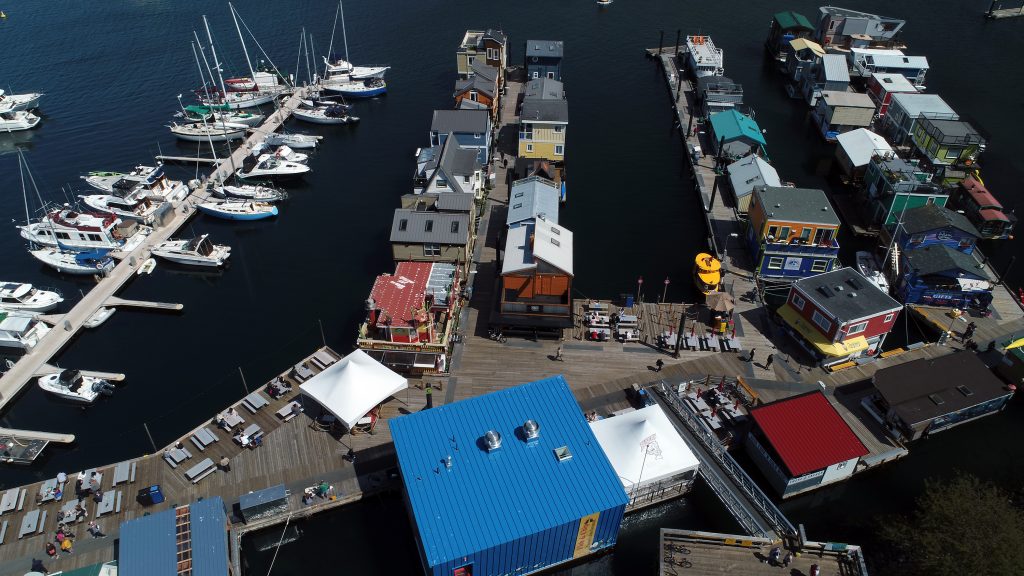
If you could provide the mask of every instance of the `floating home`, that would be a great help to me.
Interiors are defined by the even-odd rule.
[[[1013,239],[1012,233],[1018,218],[1011,212],[1007,212],[1002,205],[986,187],[981,181],[972,175],[959,182],[951,197],[951,201],[959,208],[963,210],[967,217],[975,226],[978,230],[980,237],[986,239]]]
[[[952,184],[964,179],[970,171],[976,168],[977,158],[985,149],[987,140],[969,123],[962,120],[945,119],[922,117],[915,123],[911,139],[918,155],[924,159],[934,172],[936,180],[946,184]]]
[[[538,217],[532,221],[508,230],[501,268],[501,290],[499,308],[500,313],[495,324],[501,327],[560,335],[562,329],[574,326],[572,297],[573,265],[573,232],[542,217]]]
[[[819,10],[818,21],[813,38],[830,51],[847,51],[852,48],[881,47],[891,47],[897,43],[898,35],[905,24],[904,20],[833,6],[821,6]]]
[[[892,148],[883,137],[865,128],[860,128],[837,135],[836,159],[843,174],[852,179],[859,179],[863,176],[872,157],[892,153]]]
[[[527,40],[525,50],[525,63],[528,79],[550,79],[560,82],[562,81],[562,62],[564,54],[564,41],[544,40]]]
[[[472,150],[477,153],[477,161],[484,166],[488,164],[491,144],[491,119],[489,110],[434,110],[429,136],[431,146],[442,146],[449,136],[453,136],[459,147]]]
[[[755,272],[760,278],[774,280],[792,280],[830,271],[838,265],[839,246],[837,239],[840,221],[824,192],[820,190],[788,187],[759,187],[754,190],[749,210],[748,242],[751,254],[755,255]]]
[[[556,79],[543,78],[529,81],[524,89],[524,94],[520,109],[520,126],[518,138],[518,157],[539,158],[555,161],[563,161],[565,156],[565,145],[569,121],[568,114],[568,103],[565,97],[562,83]]]
[[[882,132],[894,146],[908,145],[918,120],[922,118],[927,118],[957,120],[959,116],[938,94],[903,93],[897,93],[892,95],[889,107],[882,123]]]
[[[467,30],[456,52],[458,74],[460,78],[470,78],[475,74],[474,65],[479,62],[498,70],[499,89],[504,85],[504,73],[508,65],[507,51],[508,47],[508,38],[502,31],[493,29],[485,30]]]
[[[838,135],[859,128],[865,128],[871,125],[875,114],[875,106],[869,97],[864,93],[831,91],[826,90],[821,92],[812,115],[818,126],[819,133],[827,142],[835,142]]]
[[[765,44],[766,49],[772,58],[785,63],[788,55],[792,50],[791,42],[796,39],[809,38],[815,30],[814,25],[802,14],[792,11],[774,13]]]
[[[425,575],[436,576],[498,576],[541,572],[614,547],[628,500],[623,485],[562,376],[557,376],[395,418],[389,422],[398,459],[403,491]]]
[[[728,165],[727,170],[736,205],[736,210],[744,216],[748,213],[753,191],[759,187],[782,187],[783,183],[774,167],[757,155],[750,155]]]
[[[907,93],[915,94],[919,91],[904,75],[895,73],[872,73],[866,82],[866,92],[875,104],[879,116],[885,116],[887,112],[893,96],[900,93]]]
[[[894,153],[873,154],[864,175],[863,194],[872,222],[887,229],[894,227],[904,211],[928,204],[943,206],[947,204],[949,197],[945,190],[931,182],[931,174],[920,169],[916,161],[905,161]]]

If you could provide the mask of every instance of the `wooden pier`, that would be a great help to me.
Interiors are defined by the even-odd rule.
[[[811,565],[817,565],[822,575],[841,574],[851,576],[868,576],[860,547],[852,545],[814,542],[796,542],[786,543],[779,540],[705,532],[687,531],[662,528],[659,549],[659,576],[675,576],[679,574],[700,574],[704,575],[725,574],[744,576],[783,574],[811,574]],[[780,561],[790,549],[794,553],[788,566],[781,573],[782,563],[767,563],[772,548],[780,547]]]
[[[153,247],[168,239],[181,229],[196,212],[195,206],[212,198],[206,184],[210,180],[224,181],[233,173],[234,167],[240,167],[252,146],[263,139],[264,135],[279,128],[297,107],[306,92],[306,88],[297,88],[278,109],[265,120],[258,131],[254,131],[242,146],[238,146],[230,158],[220,160],[211,177],[187,198],[175,204],[163,224],[156,227],[151,234],[132,251],[126,254],[110,273],[104,277],[67,313],[62,316],[56,324],[61,328],[52,330],[28,353],[0,378],[0,411],[4,408],[40,370],[43,366],[67,344],[93,315],[101,307],[118,303],[114,294],[135,276],[139,264],[149,258]],[[126,300],[120,300],[121,305],[139,305]],[[167,309],[162,304],[155,306],[146,304],[149,308]]]

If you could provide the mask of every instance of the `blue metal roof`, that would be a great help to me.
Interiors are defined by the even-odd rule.
[[[710,119],[716,138],[724,138],[726,142],[745,136],[765,146],[767,146],[759,125],[753,119],[735,110],[728,110],[711,115]]]
[[[127,575],[144,574],[148,576],[177,576],[176,510],[172,508],[166,510],[121,523],[119,538],[119,570]],[[189,504],[191,531],[192,563],[194,576],[228,576],[228,559],[225,505],[219,496]]]
[[[622,484],[592,432],[563,376],[557,376],[397,418],[389,422],[405,487],[428,566],[433,566],[561,525],[627,503]],[[502,447],[489,453],[482,446],[484,433],[493,429],[502,435]],[[526,443],[520,427],[530,418],[539,424],[539,439]],[[571,459],[559,461],[553,452],[564,445],[573,453]],[[450,469],[444,462],[451,456]]]
[[[541,216],[553,223],[558,224],[559,198],[559,189],[554,183],[538,176],[533,176],[513,182],[512,186],[506,225],[510,225]]]

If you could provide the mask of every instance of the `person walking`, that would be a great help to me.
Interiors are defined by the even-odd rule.
[[[231,472],[230,460],[226,455],[220,459],[219,464],[220,468],[225,472]]]
[[[98,523],[94,521],[90,521],[88,525],[87,531],[95,538],[105,538],[106,536],[102,531]]]
[[[766,369],[770,369],[773,363],[773,358],[774,358],[773,354],[769,354],[766,359],[765,368]]]
[[[425,388],[425,392],[426,400],[425,409],[430,409],[433,405],[433,398],[432,396],[433,392],[433,388],[431,384],[426,384]]]
[[[664,363],[662,359],[658,359],[656,362],[656,372],[661,372],[664,365]]]
[[[792,561],[793,557],[793,553],[789,550],[782,561],[783,567],[789,567]]]
[[[748,360],[748,362],[753,363],[754,361],[756,348],[752,348],[749,353]]]
[[[41,560],[34,558],[32,560],[31,569],[33,572],[37,572],[45,575],[49,575],[49,571],[42,562]]]
[[[964,342],[971,339],[976,331],[977,326],[972,320],[967,326],[962,336],[961,341]]]
[[[564,362],[563,353],[563,348],[561,344],[557,348],[555,356],[555,360]]]

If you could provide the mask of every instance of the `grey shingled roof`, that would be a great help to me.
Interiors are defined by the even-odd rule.
[[[854,269],[848,267],[801,279],[794,282],[794,286],[819,308],[824,310],[842,323],[853,320],[875,316],[886,312],[900,310],[902,305],[877,287]]]
[[[760,197],[769,218],[779,220],[794,222],[840,225],[841,223],[824,192],[818,189],[811,189],[768,186],[754,190],[755,196]]]
[[[488,129],[489,113],[485,110],[434,110],[430,131],[436,133],[486,133]]]
[[[982,263],[972,255],[964,253],[944,245],[939,244],[905,251],[904,255],[907,261],[907,267],[915,272],[918,276],[936,274],[953,271],[962,272],[986,280],[993,280]]]
[[[526,57],[554,57],[561,58],[563,55],[563,41],[537,40],[528,40],[526,43]]]
[[[436,208],[440,211],[449,212],[463,212],[468,213],[472,211],[474,207],[475,199],[472,194],[447,192],[437,194]]]
[[[469,215],[464,213],[444,213],[406,209],[396,209],[394,214],[390,238],[391,243],[408,244],[425,244],[464,245],[468,243],[469,235]],[[457,222],[457,231],[452,233],[452,226]],[[430,222],[430,231],[426,230]],[[403,221],[406,229],[402,230]]]
[[[549,100],[564,100],[564,83],[550,78],[537,78],[529,81],[526,85],[524,91],[524,100],[530,99]]]
[[[523,101],[521,112],[521,120],[530,121],[568,122],[568,103],[564,100],[545,100],[527,99]]]
[[[934,204],[930,204],[907,210],[903,216],[903,230],[908,234],[916,234],[947,227],[956,228],[977,238],[981,236],[974,225],[962,214]]]
[[[440,167],[448,177],[459,176],[468,176],[473,174],[479,167],[477,151],[474,149],[466,149],[459,147],[453,137],[449,134],[440,162]]]
[[[485,35],[493,39],[501,44],[505,44],[507,41],[507,37],[501,30],[490,29],[486,30]]]

